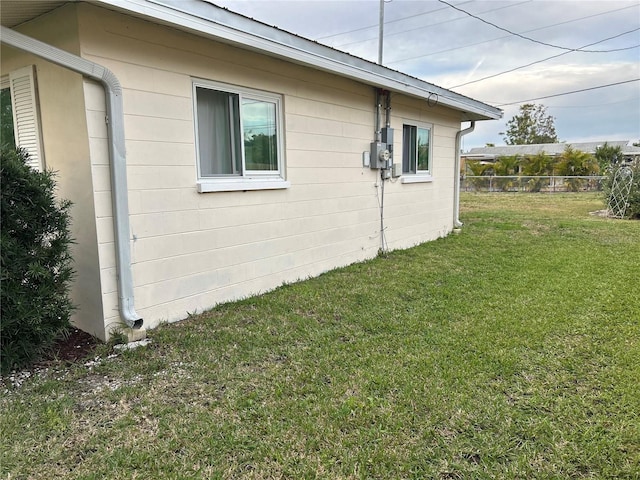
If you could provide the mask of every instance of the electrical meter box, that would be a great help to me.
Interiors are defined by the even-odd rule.
[[[378,142],[372,142],[371,145],[370,164],[370,168],[377,169],[385,169],[388,167],[388,163],[390,159],[390,152],[386,143]]]

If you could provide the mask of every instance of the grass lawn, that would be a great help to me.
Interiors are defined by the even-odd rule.
[[[604,207],[599,196],[591,194],[462,194],[464,231],[440,240],[332,272],[258,297],[222,306],[195,318],[149,331],[151,345],[110,356],[109,346],[102,347],[101,360],[92,365],[59,366],[34,376],[18,388],[6,385],[0,398],[0,473],[2,478],[165,479],[199,478],[456,479],[640,478],[640,222],[610,220],[588,214]]]

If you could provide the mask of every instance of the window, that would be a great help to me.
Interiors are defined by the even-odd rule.
[[[44,165],[42,148],[35,73],[33,66],[28,66],[12,72],[0,79],[0,143],[23,148],[29,155],[28,165],[41,171]]]
[[[403,127],[403,155],[402,159],[403,165],[403,177],[402,182],[407,183],[427,181],[431,181],[432,167],[431,138],[431,127],[425,126],[408,125],[406,123]]]
[[[198,169],[198,187],[200,192],[217,191],[285,188],[290,185],[283,179],[282,96],[210,82],[194,82],[194,88]]]

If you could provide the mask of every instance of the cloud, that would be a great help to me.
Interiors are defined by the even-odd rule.
[[[566,52],[512,35],[436,1],[394,0],[385,4],[384,64],[392,68],[490,104],[505,103],[582,89],[640,77],[639,48],[606,53],[588,53],[572,52],[523,69],[457,88],[455,86]],[[640,5],[637,1],[497,0],[455,0],[455,5],[490,22],[542,42],[570,48],[578,48],[640,27]],[[216,3],[267,23],[377,62],[379,0],[273,1],[211,0]],[[556,117],[556,128],[561,139],[571,141],[588,138],[605,139],[640,139],[640,84],[634,83],[537,101],[548,107],[548,113]],[[475,132],[464,138],[467,145],[480,146],[487,142],[503,144],[499,131],[504,131],[506,122],[518,112],[518,105],[504,107],[504,120],[477,123]],[[640,30],[594,45],[592,50],[608,50],[640,44]]]

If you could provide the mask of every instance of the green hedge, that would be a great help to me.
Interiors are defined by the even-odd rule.
[[[70,201],[58,201],[55,197],[56,183],[52,171],[39,172],[26,165],[27,153],[3,147],[1,151],[1,283],[0,364],[3,373],[35,361],[49,350],[57,340],[66,336],[70,328],[70,316],[74,308],[68,296],[73,273],[70,249],[72,242],[69,231],[70,219]]]

